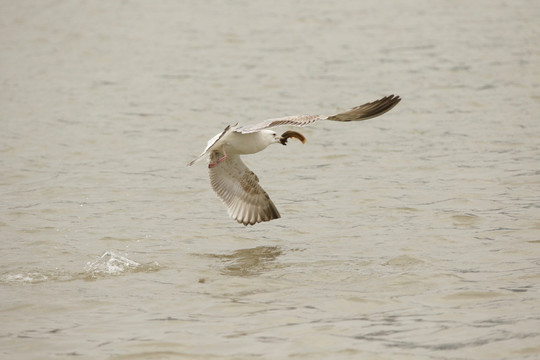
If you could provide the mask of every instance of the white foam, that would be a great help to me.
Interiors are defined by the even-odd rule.
[[[2,280],[5,282],[17,282],[34,283],[46,281],[49,277],[45,275],[37,272],[30,272],[32,273],[16,274],[9,274],[2,276]]]

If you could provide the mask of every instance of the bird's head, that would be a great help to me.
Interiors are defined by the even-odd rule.
[[[281,137],[275,132],[271,130],[266,130],[268,129],[260,131],[260,135],[268,145],[267,146],[271,144],[280,142]]]

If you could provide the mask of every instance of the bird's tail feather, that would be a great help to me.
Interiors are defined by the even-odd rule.
[[[188,163],[188,166],[191,166],[199,162],[205,157],[206,153],[205,151],[204,153],[203,153],[195,159]]]

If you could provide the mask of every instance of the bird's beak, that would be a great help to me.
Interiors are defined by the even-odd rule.
[[[296,138],[302,142],[303,143],[305,143],[306,139],[303,135],[297,132],[293,131],[287,131],[282,134],[280,139],[278,140],[280,141],[282,145],[286,145],[289,138]]]

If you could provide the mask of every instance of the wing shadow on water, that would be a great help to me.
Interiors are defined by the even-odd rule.
[[[224,264],[222,271],[224,275],[247,277],[245,276],[254,276],[276,267],[274,260],[283,253],[283,249],[277,246],[259,246],[259,247],[244,249],[240,249],[235,251],[230,254],[209,254],[208,256],[221,260]]]

